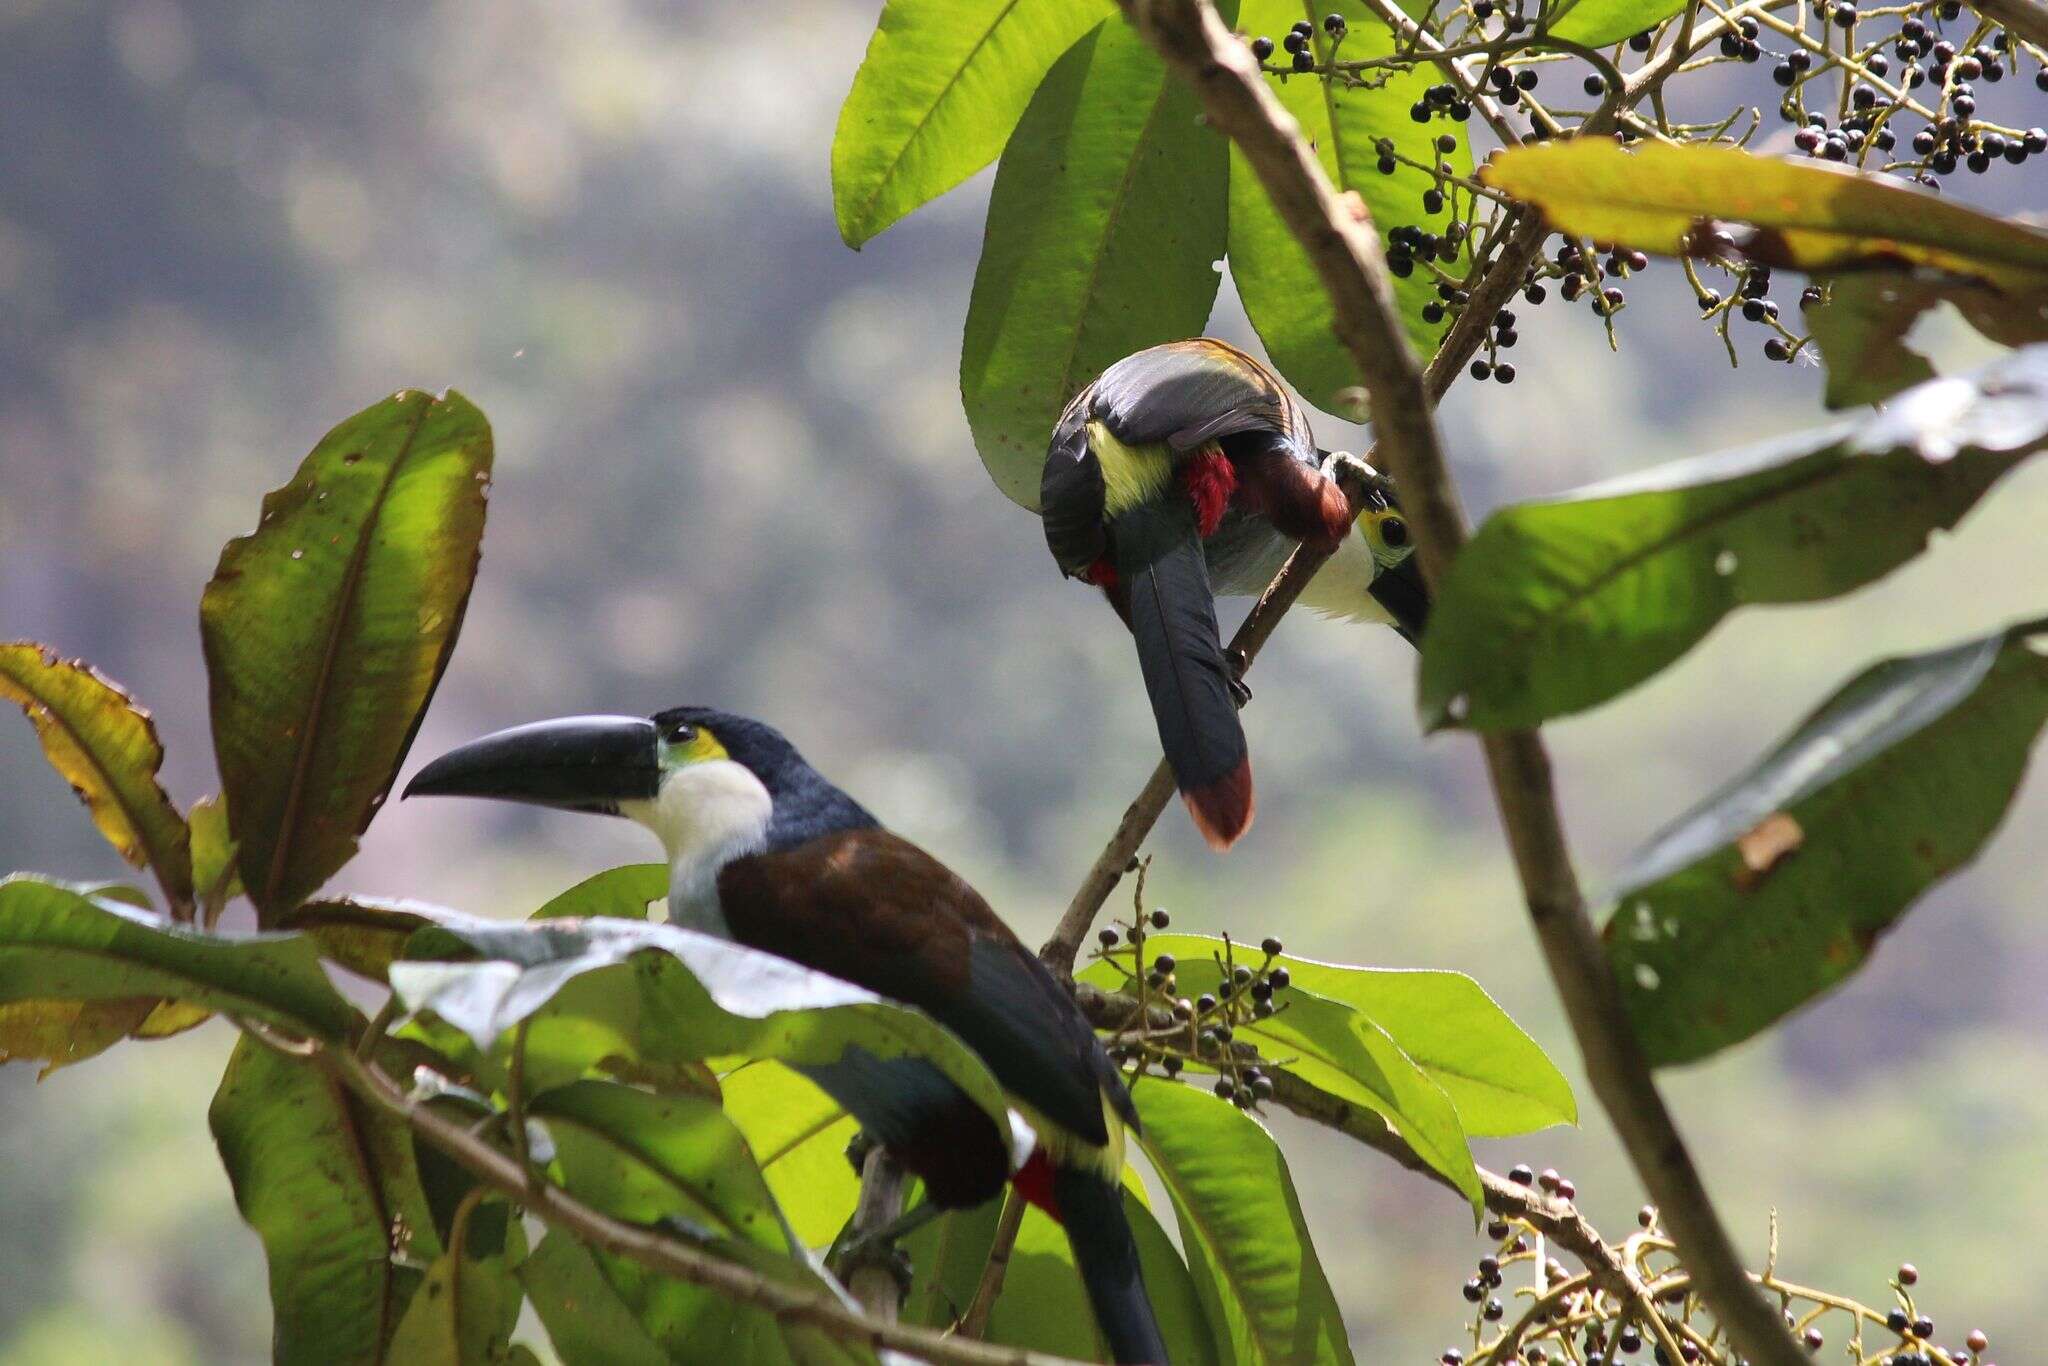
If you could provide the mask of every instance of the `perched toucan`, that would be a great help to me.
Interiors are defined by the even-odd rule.
[[[708,708],[682,707],[645,718],[594,716],[547,721],[499,732],[451,751],[420,770],[404,794],[495,798],[632,818],[660,838],[670,865],[671,922],[775,954],[918,1008],[952,1031],[982,1058],[1036,1134],[1028,1156],[946,1075],[923,1059],[852,1053],[831,1066],[803,1069],[923,1182],[937,1207],[980,1205],[1013,1179],[1019,1194],[1063,1224],[1104,1337],[1118,1362],[1164,1363],[1167,1359],[1121,1202],[1124,1128],[1139,1124],[1130,1093],[1072,997],[968,884],[920,848],[883,828],[869,812],[818,773],[779,732],[764,723]]]
[[[1116,362],[1072,399],[1054,431],[1042,473],[1040,507],[1047,542],[1063,573],[1101,586],[1133,635],[1165,755],[1196,825],[1213,848],[1227,848],[1252,824],[1254,795],[1247,745],[1237,713],[1241,686],[1219,638],[1212,592],[1255,594],[1264,588],[1297,542],[1336,551],[1300,599],[1313,609],[1357,620],[1388,622],[1413,643],[1424,628],[1428,602],[1391,483],[1351,455],[1318,449],[1304,411],[1268,367],[1224,341],[1199,337],[1149,348]],[[1366,504],[1355,519],[1334,475],[1339,461],[1357,466],[1367,485]]]

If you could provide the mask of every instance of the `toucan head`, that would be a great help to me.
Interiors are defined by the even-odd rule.
[[[1369,592],[1387,611],[1399,631],[1413,643],[1419,643],[1431,602],[1414,555],[1414,541],[1391,480],[1367,466],[1369,473],[1362,507],[1355,519],[1354,531],[1371,557],[1375,572]]]
[[[660,712],[649,718],[609,715],[579,716],[532,723],[493,733],[447,752],[424,767],[406,787],[404,796],[462,796],[505,800],[589,813],[637,816],[680,776],[714,765],[743,768],[773,794],[796,768],[808,768],[780,732],[760,722],[711,708],[686,706]]]

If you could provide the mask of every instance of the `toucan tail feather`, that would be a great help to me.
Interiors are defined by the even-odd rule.
[[[1139,527],[1120,523],[1117,530],[1119,572],[1134,640],[1165,756],[1198,826],[1213,848],[1227,848],[1248,829],[1254,811],[1247,745],[1231,687],[1231,673],[1220,641],[1203,552],[1186,507],[1177,518],[1152,520]]]
[[[1114,1362],[1168,1366],[1169,1358],[1155,1314],[1144,1287],[1136,1244],[1124,1210],[1121,1189],[1098,1173],[1064,1167],[1053,1172],[1054,1193],[1086,1292]]]

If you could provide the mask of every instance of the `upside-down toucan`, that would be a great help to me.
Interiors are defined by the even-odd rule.
[[[1429,603],[1390,482],[1350,455],[1318,449],[1305,413],[1270,369],[1231,345],[1209,337],[1149,347],[1113,364],[1069,402],[1054,432],[1041,477],[1040,508],[1048,544],[1063,573],[1100,586],[1132,632],[1166,759],[1195,823],[1212,848],[1227,848],[1250,827],[1255,804],[1248,750],[1237,710],[1240,685],[1219,637],[1212,591],[1253,595],[1265,587],[1297,541],[1335,552],[1300,598],[1311,609],[1356,620],[1388,622],[1413,643],[1424,628]],[[1337,462],[1357,464],[1367,483],[1366,503],[1355,519],[1334,475]]]
[[[419,771],[405,794],[487,797],[632,818],[660,838],[670,865],[671,922],[790,959],[922,1010],[957,1035],[982,1058],[1036,1135],[1027,1156],[963,1090],[925,1059],[852,1053],[830,1066],[801,1068],[922,1181],[934,1206],[978,1206],[1013,1180],[1018,1192],[1064,1225],[1099,1325],[1117,1362],[1167,1361],[1121,1201],[1124,1130],[1138,1121],[1121,1076],[1070,995],[970,886],[925,851],[885,829],[858,803],[819,774],[778,731],[760,722],[705,707],[681,707],[647,719],[613,716],[572,717],[500,731],[449,752]]]

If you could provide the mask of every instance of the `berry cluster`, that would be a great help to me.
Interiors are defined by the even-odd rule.
[[[1346,61],[1330,43],[1319,58],[1314,25],[1297,21],[1276,52],[1270,38],[1248,40],[1268,72],[1328,81],[1335,99],[1406,72],[1428,71],[1437,78],[1408,108],[1416,133],[1379,138],[1377,171],[1390,176],[1407,167],[1428,175],[1412,218],[1381,214],[1390,271],[1431,281],[1437,297],[1420,308],[1424,322],[1452,327],[1497,264],[1505,234],[1505,203],[1490,189],[1453,173],[1447,158],[1482,123],[1506,141],[1571,136],[1593,119],[1626,142],[1653,139],[1749,146],[1759,137],[1769,108],[1792,127],[1791,148],[1815,158],[1913,180],[1932,191],[1961,168],[1981,174],[2048,154],[2041,109],[2018,106],[2048,88],[2048,52],[1949,0],[1773,0],[1673,19],[1600,53],[1547,38],[1532,0],[1464,0],[1431,11],[1424,28],[1439,49],[1430,61],[1405,37],[1392,55]],[[1717,329],[1733,365],[1739,356],[1731,325],[1745,322],[1762,330],[1761,356],[1777,364],[1797,360],[1811,340],[1767,293],[1771,273],[1730,253],[1680,263],[1706,322]],[[1518,286],[1528,303],[1583,304],[1606,325],[1612,343],[1627,277],[1650,267],[1645,255],[1603,243],[1566,240],[1536,264],[1522,269]],[[1755,103],[1701,123],[1674,121],[1661,94],[1672,82],[1724,64],[1757,68]],[[1469,368],[1474,377],[1512,383],[1517,368],[1499,357],[1516,333],[1494,321]],[[1572,76],[1561,95],[1545,85],[1546,68],[1584,63],[1575,87],[1598,104],[1592,109],[1569,109]],[[1322,24],[1333,40],[1347,31],[1340,15]],[[1732,277],[1726,282],[1703,279],[1717,269]]]
[[[1544,1256],[1536,1226],[1517,1218],[1495,1216],[1484,1231],[1494,1245],[1461,1288],[1464,1301],[1477,1307],[1469,1326],[1471,1348],[1448,1347],[1437,1358],[1438,1366],[1669,1366],[1748,1366],[1747,1359],[1734,1353],[1697,1298],[1652,1205],[1638,1211],[1639,1233],[1607,1249],[1603,1265],[1574,1274],[1556,1258]],[[1935,1323],[1917,1308],[1911,1295],[1919,1273],[1907,1263],[1890,1283],[1898,1304],[1886,1314],[1843,1297],[1791,1284],[1769,1266],[1758,1279],[1781,1302],[1786,1325],[1810,1352],[1819,1354],[1837,1331],[1850,1360],[1870,1366],[1990,1366],[1986,1333],[1970,1330],[1961,1347],[1934,1344]],[[1511,1182],[1569,1201],[1577,1193],[1570,1179],[1520,1164],[1508,1174]],[[1520,1313],[1510,1320],[1508,1301],[1517,1301]],[[1643,1293],[1630,1293],[1631,1280]]]
[[[1255,1043],[1239,1032],[1286,1009],[1285,999],[1275,999],[1290,986],[1290,971],[1280,961],[1282,942],[1268,936],[1260,946],[1260,957],[1239,959],[1242,948],[1225,935],[1223,952],[1213,956],[1215,987],[1191,998],[1179,994],[1180,964],[1168,953],[1151,954],[1146,945],[1148,932],[1166,929],[1171,922],[1166,909],[1142,910],[1143,870],[1141,866],[1137,896],[1140,903],[1131,921],[1099,931],[1096,957],[1115,966],[1125,976],[1125,988],[1141,1006],[1108,1046],[1112,1059],[1131,1068],[1134,1078],[1149,1071],[1173,1079],[1189,1066],[1216,1074],[1214,1094],[1250,1111],[1274,1096],[1274,1083],[1267,1067],[1286,1064],[1262,1059]]]

